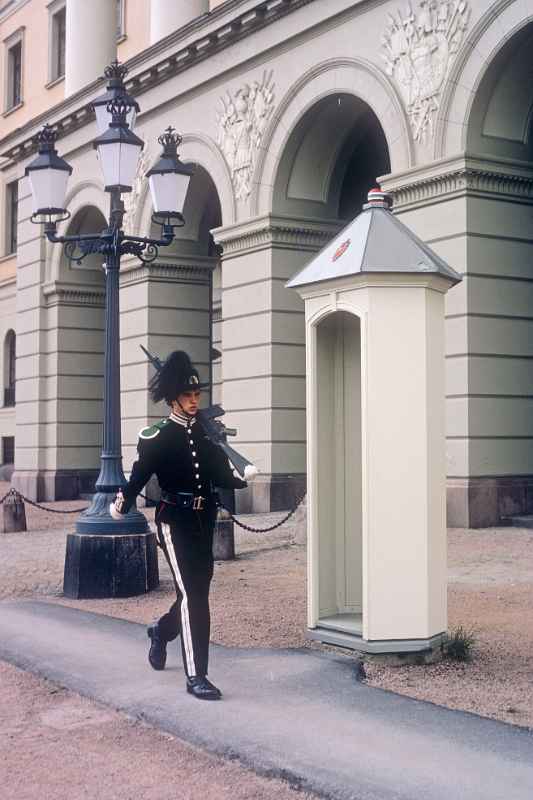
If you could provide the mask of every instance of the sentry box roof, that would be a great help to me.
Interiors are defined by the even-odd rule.
[[[455,284],[462,280],[461,276],[445,262],[404,224],[391,213],[389,197],[378,189],[374,189],[369,192],[367,204],[363,206],[363,211],[350,223],[299,272],[286,285],[289,289],[362,273],[430,273],[440,275]]]

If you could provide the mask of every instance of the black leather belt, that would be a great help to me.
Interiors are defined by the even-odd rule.
[[[161,491],[161,501],[167,504],[175,506],[184,509],[192,509],[197,511],[201,511],[205,509],[206,498],[202,496],[197,496],[190,492],[185,492],[177,491],[173,492],[165,491]]]

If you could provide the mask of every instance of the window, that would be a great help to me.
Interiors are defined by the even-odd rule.
[[[116,8],[117,36],[117,40],[125,36],[125,4],[126,0],[115,0],[116,4]]]
[[[18,214],[18,180],[6,185],[6,255],[16,253],[17,249],[17,236]]]
[[[49,18],[49,40],[48,45],[49,59],[48,82],[52,83],[64,77],[65,73],[66,31],[66,4],[65,0],[54,0],[48,4]]]
[[[6,335],[4,346],[4,407],[15,406],[15,390],[16,374],[15,370],[16,360],[16,336],[14,331],[10,330]]]
[[[2,437],[2,464],[14,464],[15,446],[15,437]]]
[[[21,104],[22,100],[22,41],[20,40],[8,48],[8,67],[7,71],[8,77],[8,85],[7,108],[10,109]]]
[[[22,26],[7,38],[4,42],[4,112],[8,112],[22,104],[23,100],[23,72],[24,50],[24,26]]]
[[[65,53],[66,31],[66,8],[64,7],[52,15],[52,30],[51,55],[52,59],[51,66],[51,81],[57,80],[65,75]]]

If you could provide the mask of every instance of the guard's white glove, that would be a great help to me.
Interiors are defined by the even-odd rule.
[[[119,490],[117,494],[114,502],[110,503],[109,508],[109,512],[112,518],[116,520],[120,520],[124,519],[124,514],[120,512],[124,502],[123,492]]]
[[[233,473],[234,477],[247,482],[252,482],[255,478],[259,472],[258,468],[254,465],[250,465],[245,466],[244,476],[239,473],[236,469],[233,469]]]
[[[244,481],[251,482],[255,479],[259,472],[258,468],[254,465],[250,464],[245,467],[244,477]]]

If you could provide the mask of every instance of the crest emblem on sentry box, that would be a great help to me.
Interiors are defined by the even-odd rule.
[[[335,252],[332,257],[332,262],[334,262],[340,258],[344,254],[351,244],[351,240],[347,239],[339,246]]]

